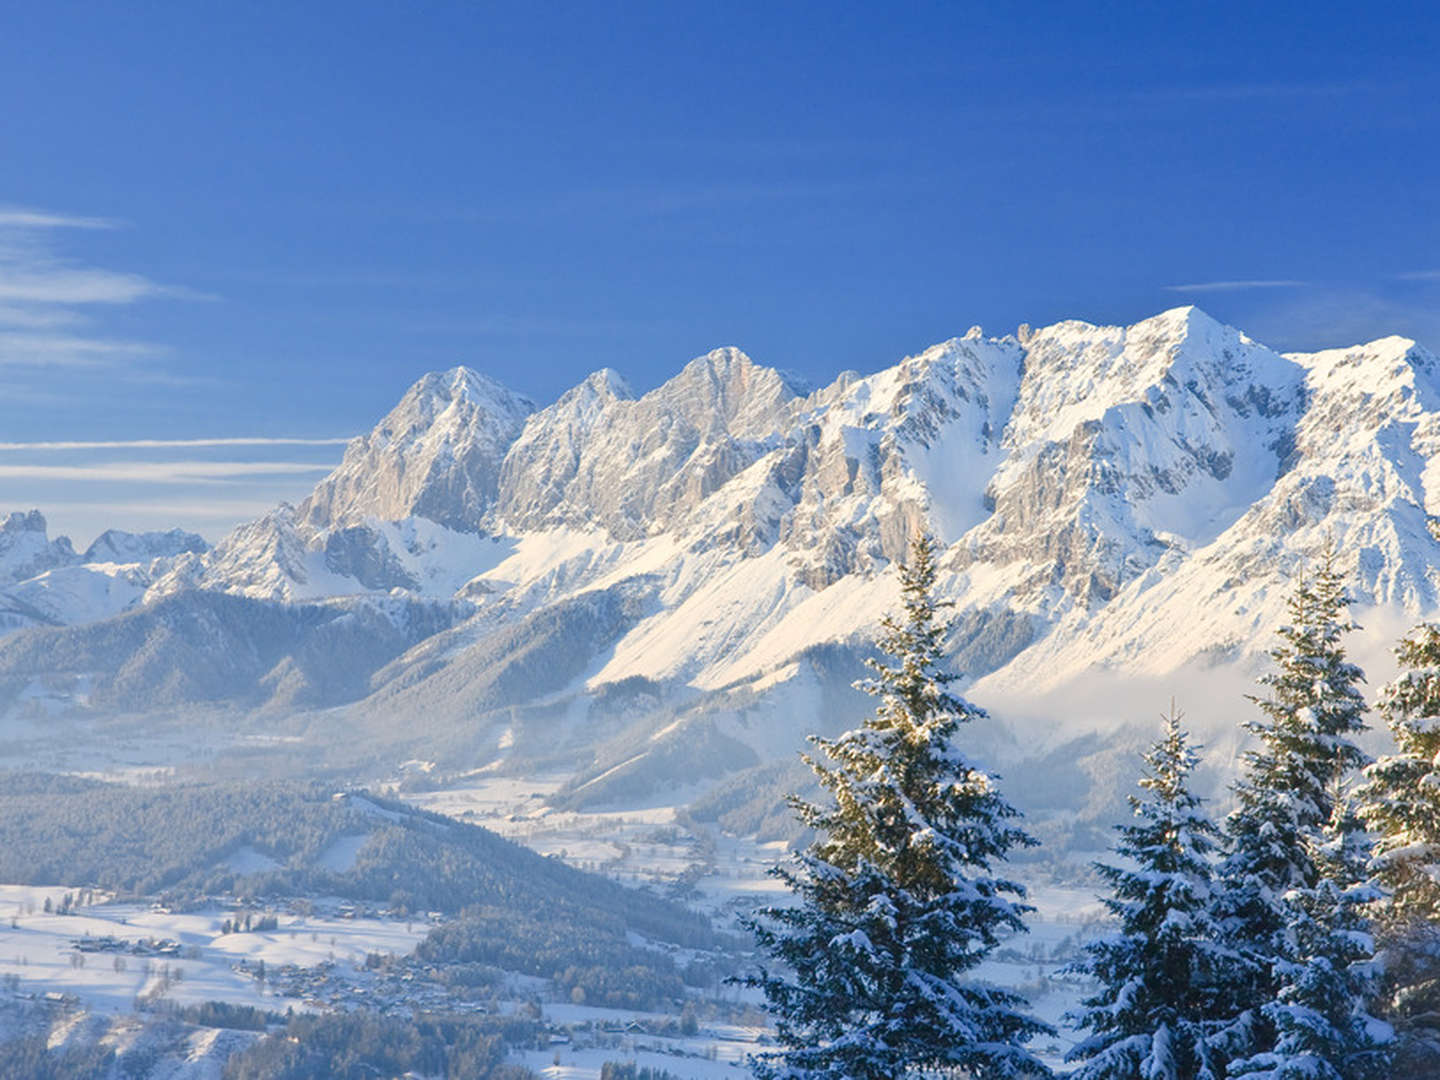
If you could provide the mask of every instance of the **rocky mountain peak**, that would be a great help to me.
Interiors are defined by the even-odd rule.
[[[1283,612],[1287,576],[1332,538],[1344,548],[1358,599],[1431,616],[1440,602],[1428,524],[1440,504],[1440,361],[1404,337],[1318,353],[1281,355],[1190,306],[1121,327],[1071,321],[996,339],[975,331],[940,343],[865,377],[849,373],[805,398],[798,382],[729,348],[699,356],[667,383],[637,398],[612,370],[594,372],[543,411],[468,368],[436,373],[419,381],[302,506],[239,529],[211,553],[177,555],[144,603],[178,592],[231,592],[277,605],[359,599],[382,606],[413,598],[472,621],[373,683],[403,689],[415,717],[450,708],[467,725],[485,710],[533,703],[537,673],[583,708],[591,687],[638,679],[680,694],[789,685],[783,672],[815,649],[860,647],[894,599],[893,564],[918,529],[936,532],[946,546],[941,586],[959,616],[953,644],[956,670],[1025,687],[1058,684],[1099,664],[1164,673],[1200,657],[1254,656]],[[135,566],[71,566],[1,590],[9,610],[35,621],[77,622],[85,604],[114,613],[148,585]],[[464,668],[454,643],[494,634],[481,668],[542,648],[505,696],[471,697],[481,667]],[[39,515],[19,515],[0,528],[0,547],[26,536],[48,546]]]
[[[797,377],[756,363],[739,348],[722,347],[696,358],[686,365],[678,375],[650,393],[670,411],[683,416],[702,428],[718,427],[742,437],[758,437],[775,429],[777,422],[790,405],[809,393],[809,388]]]
[[[19,581],[52,568],[76,562],[77,557],[69,538],[62,536],[52,541],[48,538],[48,527],[45,517],[38,509],[27,512],[11,512],[0,523],[0,583]]]
[[[166,531],[135,533],[112,529],[104,532],[95,540],[81,557],[83,563],[107,563],[124,564],[146,562],[156,558],[165,558],[186,553],[204,553],[210,546],[199,535],[176,528]]]
[[[370,433],[351,442],[340,465],[299,508],[300,520],[316,528],[359,523],[370,517],[393,520],[416,515],[459,530],[476,530],[494,501],[504,456],[535,407],[532,401],[486,376],[464,366],[426,375],[410,388],[395,408]]]
[[[1289,353],[1285,357],[1306,370],[1311,381],[1336,388],[1347,386],[1354,392],[1372,395],[1402,393],[1408,391],[1433,394],[1440,386],[1440,359],[1412,339],[1399,336],[1390,336],[1359,345],[1310,353]]]
[[[18,511],[8,513],[0,524],[0,533],[9,534],[34,533],[47,534],[48,528],[46,520],[41,511],[35,509],[28,512]]]
[[[1296,364],[1191,306],[1172,309],[1128,327],[1099,326],[1077,321],[1062,322],[1031,333],[1025,347],[1024,377],[1019,402],[1006,442],[1013,446],[1067,437],[1081,424],[1099,420],[1112,408],[1138,404],[1164,413],[1192,396],[1212,412],[1226,405],[1243,412],[1253,408],[1266,413],[1297,407],[1303,376]]]
[[[576,387],[562,396],[561,401],[571,396],[582,392],[601,400],[629,400],[635,396],[627,380],[612,368],[606,367],[591,373]]]

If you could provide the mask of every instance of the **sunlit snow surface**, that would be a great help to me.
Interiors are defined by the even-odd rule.
[[[217,1000],[281,1011],[304,1003],[274,996],[252,977],[234,969],[240,961],[264,961],[269,968],[291,964],[310,966],[332,960],[352,968],[362,964],[368,952],[407,954],[429,929],[427,923],[317,915],[307,916],[278,915],[279,929],[264,932],[222,933],[222,924],[236,913],[226,908],[180,913],[152,910],[148,904],[108,901],[77,909],[73,914],[45,914],[43,909],[46,898],[57,908],[63,897],[77,889],[0,885],[0,975],[17,974],[25,992],[73,994],[89,1008],[105,1012],[133,1012],[137,998],[156,989],[163,965],[184,975],[166,989],[165,996],[180,1005]],[[116,953],[78,951],[77,946],[85,938],[115,937],[131,943],[149,939],[177,941],[183,949],[179,956],[124,955],[125,971],[116,970]],[[75,956],[84,956],[84,967],[75,966]]]
[[[548,810],[541,800],[558,788],[558,782],[496,778],[407,797],[413,804],[479,824],[582,868],[600,871],[627,883],[664,889],[689,869],[694,888],[686,900],[712,915],[721,926],[732,925],[735,915],[762,905],[788,902],[790,895],[767,871],[786,858],[786,844],[729,836],[702,825],[682,824],[672,806],[590,813]],[[1024,993],[1038,1016],[1060,1029],[1058,1037],[1038,1039],[1035,1049],[1055,1065],[1075,1040],[1060,1021],[1066,1011],[1075,1007],[1088,985],[1059,971],[1077,957],[1080,945],[1106,925],[1105,912],[1094,889],[1047,884],[1029,886],[1029,901],[1037,909],[1028,921],[1029,932],[1005,943],[975,976]],[[562,1050],[560,1070],[546,1069],[547,1076],[595,1078],[605,1056]],[[702,1052],[714,1044],[722,1060],[740,1061],[758,1047],[701,1038]],[[684,1078],[718,1075],[691,1062],[671,1058],[662,1066]],[[550,1054],[525,1059],[534,1066],[550,1063]],[[637,1060],[660,1066],[642,1054]]]
[[[423,921],[281,913],[276,931],[223,933],[221,924],[236,913],[227,907],[177,914],[102,898],[70,915],[43,913],[46,897],[56,906],[70,889],[0,886],[0,976],[18,974],[22,993],[73,995],[88,1015],[118,1018],[134,1011],[138,997],[159,992],[179,1005],[217,1000],[276,1010],[312,1007],[302,1000],[283,998],[253,976],[253,965],[261,959],[269,969],[335,963],[342,978],[363,979],[367,953],[408,953],[430,927]],[[693,887],[687,900],[713,915],[720,926],[732,926],[735,914],[788,898],[767,871],[785,856],[785,845],[729,836],[677,816],[673,804],[593,814],[547,810],[541,800],[556,790],[560,781],[477,777],[459,786],[409,797],[417,805],[489,828],[583,868],[599,871],[628,884],[667,890],[684,875]],[[1025,992],[1039,1015],[1055,1024],[1084,988],[1056,973],[1101,918],[1100,907],[1089,890],[1043,886],[1033,890],[1031,932],[1008,942],[976,975]],[[636,1060],[694,1080],[742,1076],[745,1056],[760,1049],[763,1029],[705,1022],[696,1036],[670,1038],[628,1033],[619,1049],[575,1049],[565,1043],[518,1059],[551,1077],[593,1080],[606,1060]],[[85,936],[177,941],[182,951],[178,957],[125,957],[125,971],[117,970],[112,953],[77,951]],[[547,999],[543,1003],[545,1019],[555,1025],[649,1014],[591,1008]],[[263,869],[263,855],[243,848],[230,856],[235,868]],[[338,869],[353,857],[345,837],[322,856]],[[1070,1039],[1041,1039],[1036,1048],[1055,1061]],[[159,988],[163,963],[184,975]],[[731,988],[725,995],[759,1005],[755,994]],[[524,980],[527,995],[541,987],[535,980]]]
[[[766,762],[792,760],[806,733],[842,716],[806,650],[838,644],[861,651],[897,598],[892,561],[915,526],[927,522],[946,544],[937,586],[967,624],[955,647],[999,641],[973,661],[964,693],[993,712],[993,723],[974,728],[977,758],[1004,773],[1003,788],[1041,828],[1104,827],[1172,695],[1207,748],[1201,786],[1221,800],[1239,750],[1237,718],[1304,562],[1334,541],[1359,604],[1349,651],[1378,687],[1394,672],[1389,647],[1407,627],[1437,611],[1436,549],[1427,522],[1440,512],[1440,362],[1406,338],[1285,357],[1187,307],[1126,328],[1068,322],[1006,338],[958,337],[867,377],[848,375],[811,394],[730,349],[701,356],[669,383],[639,398],[604,371],[542,411],[461,370],[422,380],[306,507],[280,508],[205,552],[174,552],[130,563],[80,556],[25,515],[0,544],[5,633],[46,623],[85,623],[196,588],[407,619],[404,597],[447,616],[360,687],[365,696],[298,710],[284,697],[253,711],[172,702],[166,716],[102,715],[97,666],[20,672],[0,722],[0,762],[150,783],[226,757],[318,762],[364,724],[368,738],[415,736],[392,760],[470,776],[412,799],[626,882],[666,889],[684,874],[694,902],[722,917],[777,895],[764,873],[781,849],[695,830],[673,810],[707,794],[692,761],[641,777],[653,782],[620,810],[546,811],[541,801],[568,784],[619,807],[605,783],[657,748],[657,759],[706,729]],[[1038,888],[1033,931],[996,956],[985,972],[1035,995],[1036,1008],[1053,1021],[1080,990],[1052,973],[1096,909],[1087,892]],[[524,676],[544,680],[558,660],[576,660],[532,697],[466,697],[524,649],[544,654]],[[594,703],[628,679],[659,703],[605,758],[629,698],[607,719]],[[503,774],[565,753],[571,771],[517,782]],[[462,530],[452,517],[485,501],[478,482],[494,482],[496,503]],[[540,629],[485,652],[486,641],[534,616]],[[102,986],[101,973],[64,967],[54,978]],[[22,918],[16,940],[44,941],[43,920]],[[353,860],[353,836],[325,854],[337,868]],[[554,1075],[594,1075],[563,1051]],[[132,970],[101,1001],[134,997]],[[584,599],[613,591],[623,599],[601,614]],[[202,947],[220,972],[228,945]],[[236,869],[261,864],[241,850]]]

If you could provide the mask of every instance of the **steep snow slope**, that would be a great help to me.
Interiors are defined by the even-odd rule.
[[[29,625],[65,625],[92,622],[118,613],[140,602],[153,579],[148,565],[136,563],[90,563],[50,569],[16,584],[0,593],[6,608],[17,615],[24,613]]]
[[[627,387],[612,371],[597,372],[551,407],[533,417],[506,456],[495,518],[509,528],[526,531],[559,525],[601,528],[617,539],[635,539],[675,527],[693,508],[780,441],[799,398],[799,389],[777,371],[757,365],[738,349],[718,349],[689,363],[677,376],[639,399],[631,398]]]
[[[176,551],[148,563],[86,563],[18,517],[0,535],[12,623],[86,622],[86,613],[146,612],[197,594],[230,594],[283,609],[322,603],[369,611],[401,601],[447,614],[402,630],[352,619],[384,658],[337,696],[281,693],[288,677],[245,674],[235,701],[347,700],[370,736],[445,741],[460,763],[478,766],[565,750],[588,792],[624,789],[694,766],[696,745],[727,770],[763,764],[831,709],[855,710],[844,690],[896,598],[893,565],[922,527],[943,539],[940,588],[955,603],[954,664],[990,702],[1075,685],[1097,670],[1154,678],[1197,664],[1251,664],[1269,643],[1294,575],[1333,538],[1359,601],[1407,620],[1440,608],[1429,519],[1440,510],[1440,360],[1401,338],[1313,354],[1280,355],[1193,308],[1177,308],[1125,328],[1072,322],[995,338],[974,330],[865,377],[849,373],[813,393],[732,348],[697,357],[673,379],[638,398],[612,370],[598,371],[544,410],[466,368],[424,377],[297,510],[283,506],[204,552]],[[66,648],[93,651],[90,672],[131,663],[129,650],[173,647],[128,617],[95,624]],[[256,618],[245,606],[208,609],[207,620]],[[32,647],[24,632],[0,643],[0,657]]]
[[[1195,660],[1240,657],[1264,642],[1283,621],[1290,580],[1333,541],[1359,602],[1417,616],[1440,607],[1436,568],[1440,551],[1427,526],[1440,509],[1440,361],[1410,340],[1389,337],[1365,346],[1289,357],[1304,373],[1307,406],[1297,425],[1284,472],[1219,535],[1191,552],[1177,550],[1132,582],[1100,612],[1073,612],[1041,643],[983,681],[986,692],[1052,687],[1095,666],[1154,676]]]

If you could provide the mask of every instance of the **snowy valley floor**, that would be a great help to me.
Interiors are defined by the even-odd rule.
[[[51,1042],[98,1037],[121,1047],[136,1035],[135,1009],[175,1008],[214,1000],[279,1012],[352,1006],[403,1009],[450,1004],[366,966],[368,956],[405,956],[432,926],[428,916],[390,917],[335,898],[313,897],[300,905],[277,903],[275,929],[227,934],[223,924],[236,910],[224,904],[178,913],[100,897],[68,914],[45,914],[78,888],[0,887],[0,989],[11,1027],[24,1011],[48,1010]],[[727,836],[666,803],[606,812],[554,811],[544,800],[560,786],[560,779],[520,779],[482,774],[436,790],[399,795],[417,807],[474,823],[578,867],[678,898],[709,913],[721,929],[733,928],[736,913],[786,897],[766,871],[784,856],[784,844]],[[755,995],[720,984],[695,994],[719,1005],[703,1012],[695,1034],[662,1033],[664,1015],[584,1006],[550,993],[544,980],[515,975],[484,1006],[502,1013],[519,1010],[538,997],[553,1044],[511,1057],[556,1080],[595,1080],[606,1061],[626,1060],[662,1068],[681,1078],[741,1077],[745,1056],[763,1048],[764,1026]],[[1033,884],[1031,931],[1001,949],[978,975],[1025,993],[1038,1014],[1055,1025],[1084,989],[1059,971],[1104,918],[1092,887]],[[168,1077],[217,1077],[222,1057],[253,1034],[193,1032]],[[112,757],[91,751],[82,771],[128,782],[164,783],[169,776],[164,762],[134,760],[124,749]],[[1072,1040],[1064,1030],[1036,1048],[1056,1063]]]

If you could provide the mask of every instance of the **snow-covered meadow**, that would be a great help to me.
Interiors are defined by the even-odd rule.
[[[310,967],[330,962],[357,973],[370,953],[407,954],[430,928],[427,921],[278,913],[275,930],[225,933],[224,923],[235,918],[235,909],[216,907],[181,913],[106,898],[63,914],[43,910],[47,901],[57,910],[65,897],[80,894],[78,889],[0,885],[0,978],[11,976],[10,983],[21,995],[70,995],[87,1009],[109,1013],[132,1012],[139,1003],[161,998],[180,1006],[215,1000],[276,1011],[308,1007],[303,1000],[284,998],[252,973],[259,961],[272,970],[288,965]]]

